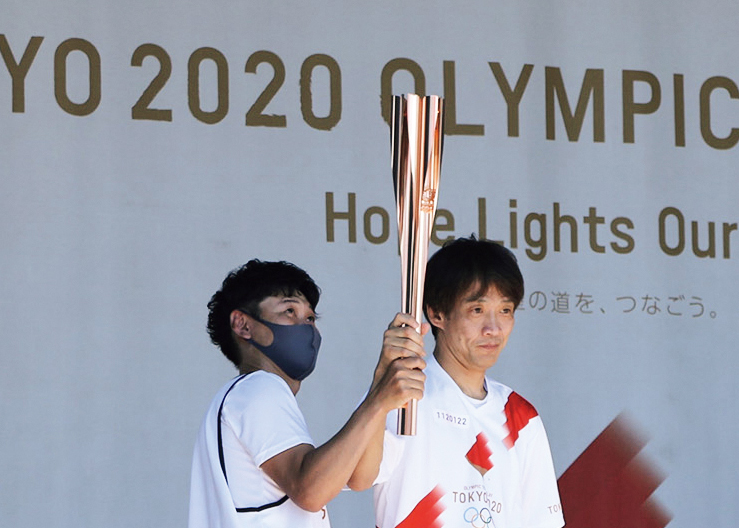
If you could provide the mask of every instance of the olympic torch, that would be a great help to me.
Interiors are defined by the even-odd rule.
[[[420,325],[423,318],[423,301],[424,283],[429,243],[436,209],[443,145],[443,99],[438,96],[419,96],[412,93],[401,96],[393,96],[391,128],[392,167],[397,214],[401,263],[401,285],[402,311],[413,316]],[[398,435],[416,435],[416,423],[417,400],[411,400],[398,412]]]

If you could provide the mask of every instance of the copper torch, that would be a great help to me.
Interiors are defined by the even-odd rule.
[[[428,248],[436,210],[443,144],[443,98],[434,95],[422,97],[414,94],[407,94],[402,96],[393,96],[391,128],[392,167],[397,213],[402,274],[401,281],[402,311],[413,316],[420,325],[423,318],[423,297]],[[417,400],[410,400],[398,413],[398,435],[416,435],[416,423]]]

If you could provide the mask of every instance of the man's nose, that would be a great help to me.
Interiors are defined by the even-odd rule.
[[[486,317],[483,328],[483,332],[487,335],[493,335],[499,332],[502,327],[498,318],[497,314],[493,313]]]

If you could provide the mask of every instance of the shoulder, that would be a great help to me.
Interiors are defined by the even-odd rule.
[[[292,393],[289,387],[285,381],[277,375],[265,371],[259,370],[248,374],[240,376],[232,381],[232,389],[229,391],[234,394],[245,393],[254,393],[258,394],[263,392]]]
[[[257,371],[233,380],[227,387],[226,393],[222,396],[219,413],[221,422],[228,423],[238,436],[242,436],[247,431],[252,429],[255,424],[272,424],[279,428],[288,429],[305,429],[305,421],[294,395],[284,380],[276,375],[261,371]]]
[[[455,393],[460,390],[456,383],[433,355],[426,358],[427,365],[424,371],[426,376],[425,389],[425,394],[434,394],[438,393],[442,394],[450,392]]]
[[[538,412],[534,406],[526,399],[519,394],[508,387],[494,381],[493,384],[489,384],[489,391],[499,399],[505,418],[505,426],[509,434],[503,441],[509,449],[515,445],[524,430],[530,430],[533,425],[532,432],[541,427],[541,421]]]
[[[513,390],[508,397],[504,408],[508,423],[520,429],[527,425],[531,420],[539,416],[535,407],[527,400]]]
[[[503,442],[510,448],[516,443],[522,431],[532,424],[536,430],[541,424],[541,420],[535,407],[525,398],[509,387],[486,376],[486,383],[489,397],[495,402],[495,406],[502,411],[505,416],[505,425],[509,433],[508,437]]]
[[[486,384],[489,395],[500,402],[500,404],[504,407],[506,414],[536,416],[538,416],[538,413],[534,406],[526,399],[507,385],[498,382],[486,376]]]
[[[225,407],[235,406],[242,409],[257,406],[261,407],[267,403],[283,399],[295,400],[293,393],[283,379],[274,374],[262,371],[257,371],[246,375],[243,375],[229,382],[222,393],[222,400]]]

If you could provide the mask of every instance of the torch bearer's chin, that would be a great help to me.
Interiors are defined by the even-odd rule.
[[[443,143],[443,99],[437,96],[420,97],[413,94],[394,96],[391,129],[392,165],[398,224],[402,274],[401,283],[402,311],[414,316],[420,327],[423,316],[423,295],[426,264],[428,257],[428,247],[436,209]],[[416,415],[417,401],[412,400],[399,412],[398,435],[412,435],[416,434]]]

